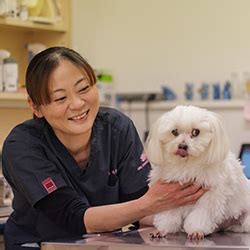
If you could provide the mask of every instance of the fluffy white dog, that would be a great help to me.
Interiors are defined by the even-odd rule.
[[[192,106],[177,106],[176,108],[164,114],[155,122],[150,130],[148,139],[146,143],[146,153],[152,165],[152,169],[149,178],[151,184],[159,180],[163,180],[167,182],[194,182],[207,188],[209,190],[193,205],[184,206],[159,213],[154,216],[154,224],[161,234],[174,233],[184,230],[190,239],[200,239],[209,234],[215,232],[224,221],[230,218],[238,219],[241,214],[244,213],[240,218],[240,224],[231,226],[224,229],[236,232],[250,232],[250,183],[243,173],[243,169],[239,161],[229,149],[229,141],[218,115],[207,110]]]

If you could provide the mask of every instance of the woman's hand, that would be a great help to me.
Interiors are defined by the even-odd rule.
[[[136,221],[141,219],[146,216],[151,215],[164,210],[171,209],[181,206],[190,204],[195,203],[206,190],[197,185],[189,183],[185,184],[175,183],[169,183],[157,182],[150,187],[146,194],[144,194],[141,198],[122,203],[107,205],[91,207],[86,210],[83,218],[86,229],[88,233],[99,232],[103,232],[115,230]]]
[[[148,191],[145,195],[141,197],[141,203],[145,210],[147,215],[154,214],[161,211],[176,208],[181,206],[188,205],[195,203],[207,190],[203,188],[199,185],[191,183],[180,184],[179,182],[171,183],[167,183],[159,181],[150,186]]]

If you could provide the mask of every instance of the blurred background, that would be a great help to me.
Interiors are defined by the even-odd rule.
[[[12,127],[19,122],[31,117],[31,113],[27,107],[24,76],[29,61],[36,53],[50,46],[59,45],[71,47],[79,52],[82,56],[86,58],[96,71],[102,104],[120,109],[130,116],[135,123],[142,140],[153,121],[163,113],[180,104],[191,104],[206,108],[219,113],[224,120],[225,128],[229,132],[233,152],[238,155],[242,143],[250,142],[250,107],[249,103],[250,95],[250,35],[248,31],[250,20],[250,0],[87,0],[0,0],[0,73],[3,77],[0,83],[0,146]]]

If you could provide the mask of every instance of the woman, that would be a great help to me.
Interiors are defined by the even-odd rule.
[[[5,239],[6,249],[21,249],[26,243],[78,237],[85,233],[112,231],[140,220],[145,221],[153,214],[162,210],[193,203],[205,192],[201,187],[195,185],[174,183],[170,184],[158,183],[150,187],[146,184],[150,166],[143,153],[143,147],[136,130],[131,120],[117,110],[99,107],[99,101],[95,75],[89,64],[77,53],[70,49],[62,47],[52,47],[36,55],[29,64],[26,75],[26,86],[29,97],[28,101],[36,119],[29,120],[15,127],[6,139],[3,148],[3,173],[13,190],[14,195],[13,204],[13,211],[5,227]]]

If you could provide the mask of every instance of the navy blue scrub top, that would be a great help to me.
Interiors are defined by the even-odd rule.
[[[14,194],[13,205],[14,212],[11,215],[5,227],[5,237],[11,239],[12,243],[39,242],[52,239],[69,237],[74,236],[56,225],[45,216],[41,211],[34,208],[36,203],[54,191],[65,186],[70,186],[88,206],[97,206],[107,204],[112,204],[121,202],[130,194],[134,193],[148,186],[147,180],[150,166],[143,152],[143,147],[133,122],[126,116],[117,110],[109,108],[103,108],[101,107],[96,117],[92,131],[90,157],[85,171],[81,170],[74,159],[64,146],[58,139],[45,119],[34,119],[26,121],[13,129],[6,139],[3,148],[3,174],[11,186]]]

